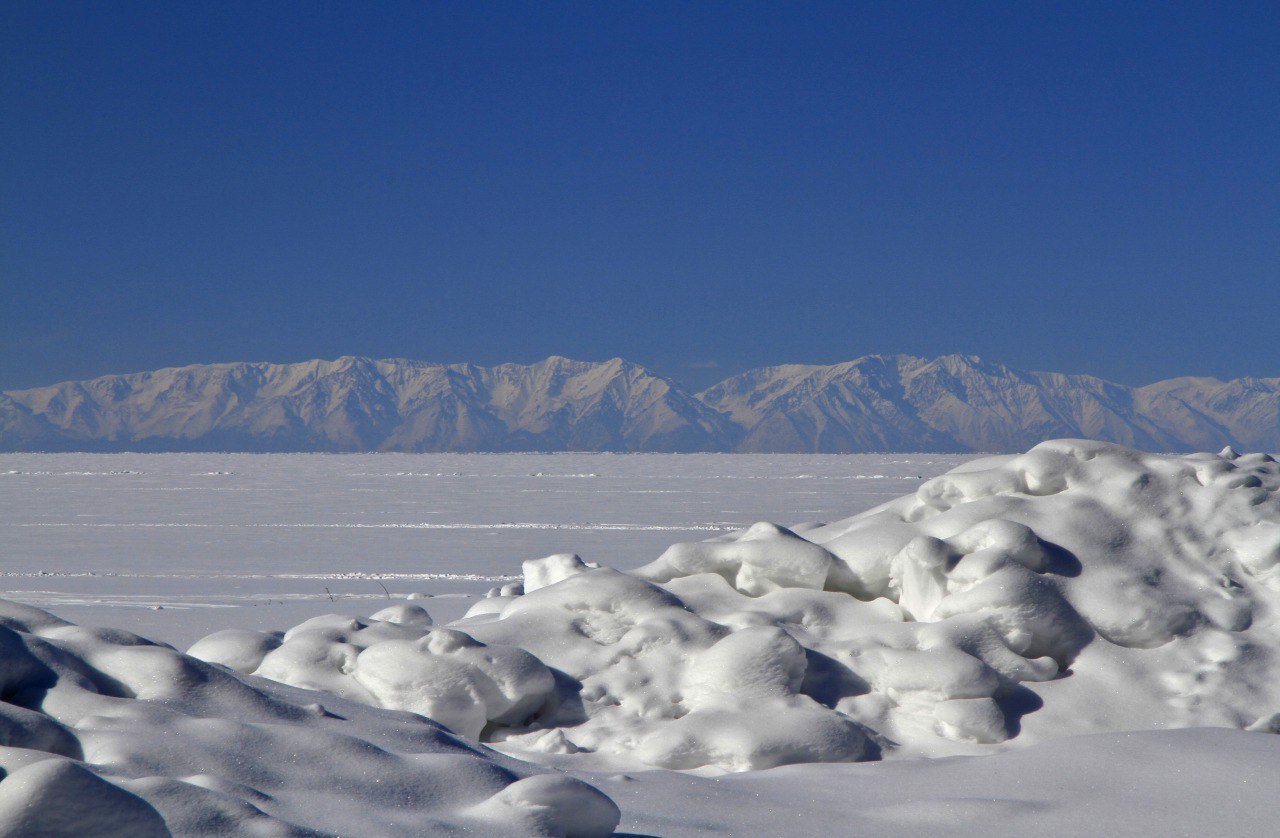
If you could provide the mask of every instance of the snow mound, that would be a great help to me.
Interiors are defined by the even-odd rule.
[[[172,834],[398,834],[468,830],[483,834],[606,835],[617,826],[619,811],[606,796],[581,781],[531,767],[458,738],[420,715],[372,708],[357,702],[244,677],[125,632],[72,625],[36,608],[0,601],[0,835],[73,835],[159,836]],[[247,632],[205,641],[210,648],[247,648],[254,642]],[[416,616],[404,608],[383,617]]]
[[[834,560],[829,552],[786,529],[767,522],[759,522],[744,531],[703,542],[675,544],[637,575],[655,582],[668,582],[677,578],[704,573],[721,574],[736,590],[749,595],[758,595],[785,588],[805,588],[822,590]]]
[[[550,670],[534,656],[514,646],[485,645],[459,630],[434,626],[426,610],[417,605],[395,605],[362,620],[330,614],[306,621],[282,635],[247,631],[221,632],[199,641],[188,651],[194,657],[304,689],[322,690],[339,696],[385,708],[412,711],[428,717],[471,739],[479,738],[487,725],[522,725],[554,696],[555,680]]]
[[[802,762],[856,761],[884,756],[968,753],[1078,733],[1197,726],[1280,730],[1280,625],[1280,466],[1268,455],[1152,455],[1105,443],[1065,440],[1043,443],[1024,455],[978,460],[925,483],[913,494],[843,521],[788,529],[766,522],[703,542],[673,545],[657,561],[630,573],[590,565],[570,553],[524,563],[525,585],[504,585],[448,629],[391,627],[375,621],[327,618],[294,628],[251,671],[386,706],[411,707],[516,755],[553,762],[566,753],[619,765],[738,771]],[[244,671],[273,640],[236,635],[215,658]],[[386,668],[413,688],[358,677],[363,658],[388,643]],[[466,653],[453,668],[436,668],[428,637],[442,631]],[[469,716],[449,701],[413,705],[416,696],[444,694],[460,683],[475,705]]]

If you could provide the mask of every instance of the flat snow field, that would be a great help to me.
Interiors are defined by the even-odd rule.
[[[622,570],[648,563],[672,543],[706,538],[762,520],[790,523],[839,519],[915,490],[920,483],[972,458],[966,455],[701,455],[529,454],[323,455],[187,454],[0,454],[0,571],[5,598],[45,608],[73,622],[126,629],[183,648],[221,627],[276,629],[322,613],[369,614],[385,597],[419,593],[438,624],[458,618],[487,589],[519,578],[522,560],[564,551]]]

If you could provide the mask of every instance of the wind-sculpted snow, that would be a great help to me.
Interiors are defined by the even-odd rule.
[[[325,617],[280,636],[247,633],[202,641],[192,652],[244,671],[385,706],[416,710],[514,754],[555,762],[568,753],[583,764],[739,771],[799,762],[855,761],[895,755],[944,755],[1088,732],[1203,726],[1280,730],[1280,628],[1274,622],[1280,591],[1280,467],[1267,455],[1153,456],[1106,443],[1053,440],[1019,456],[978,460],[925,483],[913,494],[843,521],[786,528],[766,523],[704,541],[674,545],[654,562],[631,572],[599,567],[566,553],[524,563],[524,584],[504,585],[450,627],[432,627],[418,608],[404,607],[361,620]]]
[[[392,709],[411,710],[440,722],[461,735],[477,739],[488,724],[523,724],[548,702],[555,687],[553,673],[529,652],[509,646],[484,646],[461,631],[434,627],[427,612],[417,605],[405,604],[382,610],[366,620],[336,616],[316,617],[281,635],[233,630],[216,633],[191,647],[193,656],[302,688],[326,691],[346,698]]]
[[[370,708],[363,703],[246,678],[123,631],[78,627],[32,607],[0,601],[0,835],[146,836],[212,834],[294,835],[341,834],[416,834],[464,829],[483,834],[603,835],[615,828],[620,814],[607,797],[580,781],[558,774],[547,774],[458,738],[419,715]],[[516,651],[526,668],[545,674],[541,665]],[[489,673],[496,664],[481,659],[473,668]],[[384,616],[415,617],[410,608]]]

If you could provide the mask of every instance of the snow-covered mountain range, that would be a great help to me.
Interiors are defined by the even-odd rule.
[[[0,450],[275,451],[678,451],[831,452],[890,451],[1019,451],[1051,437],[1092,438],[1160,451],[1205,450],[1231,445],[1251,450],[1280,451],[1280,379],[1177,378],[1135,388],[1084,375],[1022,371],[963,354],[930,359],[886,354],[829,366],[785,365],[747,371],[694,395],[672,380],[623,359],[587,363],[556,356],[531,365],[505,364],[493,367],[354,357],[289,364],[247,363],[199,365],[99,378],[0,394]]]

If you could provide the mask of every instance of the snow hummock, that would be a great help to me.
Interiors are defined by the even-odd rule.
[[[367,703],[247,678],[123,631],[76,626],[33,607],[0,601],[0,835],[152,836],[175,834],[400,834],[467,830],[481,834],[605,835],[618,824],[619,810],[606,796],[579,780],[524,764],[460,738],[420,715],[372,708]],[[206,641],[205,648],[246,651],[255,641],[246,633]],[[384,612],[381,626],[412,625],[418,613],[404,606]]]
[[[916,492],[840,522],[784,527],[764,522],[701,542],[674,545],[652,563],[631,572],[596,566],[568,553],[524,563],[524,582],[496,589],[461,620],[439,627],[407,607],[366,618],[320,617],[285,633],[224,633],[197,644],[191,653],[238,670],[384,707],[418,710],[462,733],[529,760],[626,770],[656,767],[712,773],[765,769],[787,764],[980,753],[1074,734],[1203,726],[1280,730],[1280,625],[1280,466],[1268,455],[1152,455],[1105,443],[1064,440],[1042,443],[1024,455],[977,460],[922,484]]]
[[[198,642],[189,651],[193,656],[305,689],[319,690],[376,706],[415,712],[444,724],[459,735],[477,739],[488,724],[516,725],[525,723],[551,699],[556,684],[552,672],[534,656],[514,646],[486,645],[458,630],[434,627],[425,609],[413,604],[400,604],[383,610],[364,620],[333,615],[313,618],[281,635],[233,630],[220,632]]]

